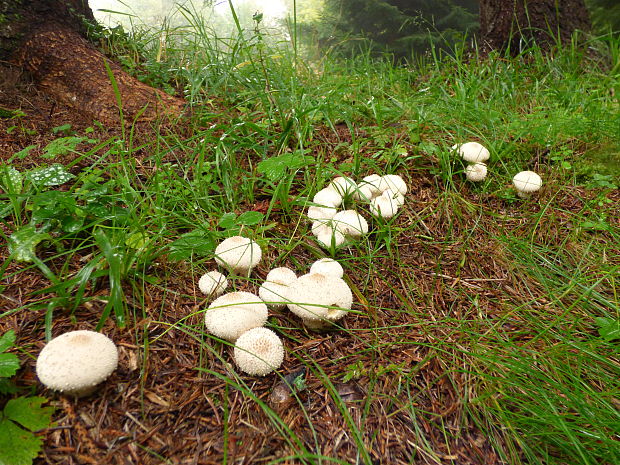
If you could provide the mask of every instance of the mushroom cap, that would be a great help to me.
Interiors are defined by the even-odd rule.
[[[260,262],[262,255],[261,247],[253,240],[242,236],[234,236],[226,239],[215,248],[215,259],[217,264],[225,267],[235,272],[248,272]]]
[[[281,366],[284,358],[284,349],[283,344],[279,337],[271,330],[267,328],[259,327],[245,332],[237,339],[233,353],[235,361],[240,370],[252,376],[265,376]]]
[[[516,174],[513,178],[513,184],[515,188],[519,193],[528,194],[539,190],[542,185],[542,180],[540,176],[536,173],[532,171],[523,171]]]
[[[356,238],[368,233],[368,224],[365,218],[354,210],[344,210],[337,213],[332,220],[335,228],[345,236]]]
[[[490,151],[478,142],[468,142],[463,144],[456,144],[452,146],[452,149],[457,151],[462,158],[468,163],[485,162],[490,158]]]
[[[285,307],[288,301],[287,297],[290,285],[297,279],[297,277],[293,270],[285,267],[275,268],[269,272],[264,283],[259,287],[259,296],[267,305],[277,309],[280,309]]]
[[[213,301],[205,313],[204,319],[206,327],[209,333],[215,336],[232,342],[236,341],[241,334],[250,329],[262,326],[266,323],[268,315],[268,310],[266,304],[257,296],[248,292],[233,292],[224,295]]]
[[[341,194],[333,189],[328,188],[324,188],[316,193],[313,198],[313,202],[318,205],[326,207],[338,207],[343,203],[343,198]]]
[[[311,230],[313,234],[317,237],[322,234],[332,234],[333,226],[330,220],[317,220],[312,223]]]
[[[310,274],[315,273],[322,274],[328,276],[334,276],[338,278],[342,278],[344,274],[343,266],[335,260],[330,258],[323,258],[314,262],[311,266],[310,270]]]
[[[379,216],[387,219],[393,217],[397,213],[399,206],[397,199],[392,198],[387,196],[382,195],[372,199],[370,204],[370,208],[372,216]]]
[[[118,350],[113,341],[103,334],[87,330],[79,330],[65,333],[49,341],[41,351],[36,363],[36,372],[39,379],[44,385],[51,389],[78,396],[90,393],[96,385],[102,382],[118,367]]]
[[[327,188],[335,191],[343,197],[350,194],[354,193],[358,187],[356,182],[352,178],[348,177],[336,177],[330,183]]]
[[[379,186],[381,180],[381,176],[377,174],[373,174],[363,178],[362,182],[358,183],[358,190],[354,193],[354,197],[356,200],[360,200],[368,202],[373,198],[381,194]]]
[[[379,182],[379,189],[381,193],[385,192],[386,190],[390,189],[395,192],[398,192],[404,196],[407,192],[407,186],[405,182],[402,177],[398,175],[391,174],[382,176]]]
[[[486,178],[487,174],[487,166],[483,163],[480,162],[468,165],[465,170],[466,179],[472,182],[481,182]]]
[[[218,296],[222,294],[225,290],[228,287],[229,283],[225,275],[217,271],[211,271],[202,275],[199,280],[198,285],[202,293],[208,296]]]
[[[329,220],[334,217],[337,212],[336,207],[322,207],[312,206],[308,208],[307,217],[312,221],[324,221]]]
[[[291,285],[289,297],[291,301],[287,306],[292,312],[304,320],[317,320],[326,319],[335,321],[343,317],[352,306],[353,297],[351,290],[344,280],[335,276],[316,273],[310,273],[300,277]]]
[[[386,189],[381,195],[381,196],[389,199],[390,201],[395,202],[398,207],[402,206],[405,202],[405,196],[398,191],[394,191],[391,189]]]
[[[343,233],[332,226],[331,224],[318,232],[320,233],[316,235],[317,240],[322,247],[329,248],[332,246],[332,242],[335,247],[339,247],[346,243],[346,238]]]

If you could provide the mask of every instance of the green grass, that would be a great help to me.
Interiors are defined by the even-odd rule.
[[[571,45],[548,56],[533,48],[515,59],[494,55],[485,60],[474,54],[430,55],[405,68],[362,55],[343,63],[327,55],[320,63],[308,63],[287,44],[266,46],[258,29],[231,38],[213,37],[205,24],[188,10],[181,10],[189,25],[130,36],[109,35],[109,51],[125,56],[125,65],[149,82],[181,88],[193,111],[189,135],[163,131],[144,141],[130,131],[80,148],[81,169],[74,169],[75,178],[63,185],[63,213],[48,214],[44,196],[57,187],[43,187],[25,178],[20,186],[7,185],[9,163],[2,170],[4,240],[32,222],[42,235],[31,261],[16,266],[14,254],[5,256],[2,282],[29,273],[43,273],[50,281],[28,304],[0,312],[0,318],[27,311],[43,311],[47,318],[40,324],[49,338],[54,318],[66,309],[77,322],[85,303],[101,309],[100,327],[109,318],[128,328],[147,316],[188,335],[202,353],[200,372],[217,378],[255,403],[301,463],[349,463],[339,457],[324,457],[313,419],[300,399],[295,402],[315,439],[304,443],[253,390],[247,379],[229,370],[211,369],[227,361],[220,344],[186,318],[170,321],[163,300],[156,315],[145,313],[149,289],[195,299],[190,291],[172,287],[178,273],[194,281],[209,268],[216,242],[239,231],[258,239],[275,267],[288,261],[305,273],[308,258],[324,254],[307,241],[311,236],[303,216],[304,205],[332,176],[401,172],[413,188],[407,210],[394,221],[374,222],[371,234],[347,251],[334,252],[351,278],[358,304],[350,318],[363,324],[340,330],[354,347],[321,366],[305,348],[286,355],[297,358],[326,389],[362,463],[369,463],[377,439],[365,425],[377,401],[385,408],[385,422],[404,417],[414,426],[411,462],[438,463],[451,451],[440,451],[424,426],[430,424],[443,435],[446,448],[465,434],[455,426],[475,425],[488,439],[495,454],[508,464],[610,464],[620,462],[618,442],[618,344],[600,337],[593,318],[620,319],[618,287],[620,239],[615,207],[607,196],[618,185],[617,155],[620,150],[620,59],[618,38],[592,38],[588,45],[597,56]],[[447,150],[453,143],[477,139],[491,150],[490,179],[479,186],[464,185],[461,165]],[[546,180],[542,195],[533,201],[517,201],[508,184],[517,171],[536,167]],[[368,379],[361,417],[353,419],[335,384],[345,377]],[[429,391],[457,394],[459,411],[448,419],[429,407]],[[291,349],[308,337],[288,321],[272,321]],[[420,357],[416,367],[387,363],[389,352],[414,349]],[[158,340],[134,328],[146,357]],[[281,156],[289,156],[273,178],[266,173]],[[242,217],[262,202],[268,206],[259,216]],[[93,292],[93,282],[110,288],[108,295]],[[15,160],[10,164],[26,174],[28,170]],[[342,137],[343,127],[351,131],[351,140]],[[589,186],[583,199],[578,186]],[[390,379],[391,391],[380,389]]]

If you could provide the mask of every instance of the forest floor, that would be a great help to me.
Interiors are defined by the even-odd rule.
[[[410,119],[395,117],[384,108],[404,95],[421,93],[425,83],[451,79],[440,70],[436,76],[391,85],[407,87],[379,102],[367,103],[371,86],[342,87],[342,105],[365,108],[364,120],[346,116],[309,121],[290,131],[258,102],[203,101],[204,114],[188,124],[136,127],[130,136],[119,128],[107,128],[49,100],[32,85],[6,80],[0,91],[0,108],[21,110],[12,118],[0,118],[0,161],[24,173],[53,162],[65,166],[74,179],[54,189],[73,197],[79,206],[90,202],[83,192],[93,181],[101,189],[96,200],[115,214],[92,219],[74,209],[60,212],[82,222],[76,230],[64,229],[63,219],[46,220],[50,238],[38,244],[37,255],[52,272],[48,275],[33,263],[13,261],[8,247],[1,247],[0,333],[14,329],[22,365],[14,383],[46,397],[55,408],[54,425],[39,433],[45,443],[36,464],[96,464],[347,463],[384,464],[611,463],[620,456],[613,427],[619,406],[617,340],[602,337],[596,318],[617,322],[620,257],[620,195],[614,175],[577,172],[580,157],[611,148],[618,128],[573,129],[619,107],[613,96],[598,111],[575,122],[551,119],[547,147],[536,139],[542,118],[534,107],[519,129],[498,115],[480,122],[504,137],[496,143],[490,133],[492,180],[480,185],[465,182],[461,165],[446,148],[458,139],[482,139],[473,122],[474,104],[463,110],[471,121],[458,127],[448,109]],[[210,244],[239,230],[259,240],[264,257],[249,279],[236,278],[234,289],[256,293],[270,269],[286,265],[301,275],[307,273],[312,261],[327,255],[340,261],[355,299],[351,313],[330,331],[311,332],[288,310],[271,310],[268,324],[284,341],[286,357],[278,373],[258,378],[242,374],[233,364],[232,347],[205,333],[203,320],[208,301],[197,288],[198,276],[216,267]],[[358,242],[334,251],[323,250],[310,233],[303,206],[324,183],[343,172],[360,178],[373,172],[401,174],[409,188],[404,206],[392,221],[371,221],[371,232]],[[76,400],[44,389],[36,380],[35,361],[47,338],[75,329],[96,329],[96,325],[119,346],[119,367],[93,396]],[[97,226],[108,231],[121,254],[122,307],[110,307],[113,264],[104,261],[91,234]],[[5,240],[30,222],[44,200],[39,189],[24,189],[19,208],[5,211],[2,229]],[[313,161],[284,172],[281,181],[267,180],[257,167],[264,160],[300,150]],[[509,182],[516,167],[538,171],[545,181],[542,190],[531,199],[518,199]],[[223,226],[222,217],[247,211],[262,213],[260,224]],[[72,280],[92,263],[94,271],[77,302]],[[60,138],[74,138],[69,149],[50,152],[50,145]],[[446,83],[444,99],[458,98],[459,83]],[[137,233],[148,243],[145,251],[130,244]],[[65,293],[73,306],[49,306]],[[190,252],[178,248],[181,237],[191,237]],[[566,115],[577,113],[564,101]],[[370,219],[365,205],[354,205]]]

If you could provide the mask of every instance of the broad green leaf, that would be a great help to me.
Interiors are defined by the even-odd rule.
[[[16,373],[19,368],[19,361],[18,357],[14,354],[10,353],[0,353],[0,377],[4,377],[7,378],[12,376]]]
[[[0,352],[3,352],[14,345],[16,338],[14,330],[10,330],[6,332],[0,337]]]
[[[257,166],[257,170],[258,172],[266,175],[270,180],[274,181],[280,178],[286,174],[287,170],[294,171],[303,167],[307,166],[315,161],[314,157],[303,155],[303,153],[298,152],[294,152],[267,159],[260,162]]]
[[[232,227],[237,225],[237,217],[235,213],[229,212],[231,213],[226,213],[222,215],[217,225],[221,228],[226,229],[232,228]]]
[[[169,258],[174,261],[186,260],[192,256],[206,256],[211,254],[215,248],[215,242],[212,236],[200,230],[196,230],[183,235],[169,245]]]
[[[12,158],[17,158],[21,160],[25,159],[34,148],[36,148],[36,145],[30,145],[20,151],[15,153]]]
[[[24,430],[8,419],[4,418],[0,420],[0,465],[31,465],[34,458],[36,458],[42,446],[42,440],[30,432]]]
[[[2,167],[2,175],[0,180],[2,186],[6,193],[14,195],[22,193],[23,183],[23,175],[18,170],[13,167],[7,166]]]
[[[71,173],[67,172],[64,166],[59,164],[54,164],[48,167],[39,168],[29,171],[27,174],[28,179],[34,184],[41,187],[46,187],[60,185],[68,181],[74,177]]]
[[[620,320],[616,320],[609,318],[598,317],[594,319],[596,323],[599,327],[598,331],[600,336],[607,341],[612,341],[620,338]]]
[[[22,261],[27,262],[32,261],[35,254],[35,248],[42,241],[50,238],[49,234],[45,233],[37,232],[34,226],[30,225],[27,225],[16,231],[10,236],[8,241],[9,251],[13,256],[16,261]]]
[[[64,137],[56,139],[49,143],[45,148],[42,157],[49,159],[53,159],[57,157],[74,151],[78,144],[84,141],[85,139],[81,137],[76,137],[72,136],[70,137]]]
[[[248,211],[241,214],[237,219],[237,224],[242,225],[249,226],[257,224],[262,221],[264,217],[263,213],[258,212],[254,211]]]
[[[29,430],[34,431],[46,428],[50,425],[52,415],[54,411],[53,407],[49,406],[41,407],[48,400],[43,397],[19,397],[8,401],[4,409],[4,415],[8,418],[18,423]]]

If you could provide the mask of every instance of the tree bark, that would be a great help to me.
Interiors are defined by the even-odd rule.
[[[480,0],[480,34],[483,51],[509,49],[511,53],[516,54],[535,43],[542,48],[548,50],[555,44],[568,42],[575,30],[587,30],[591,27],[589,17],[584,0]]]
[[[8,62],[26,71],[33,77],[39,88],[58,102],[103,122],[119,122],[121,109],[125,120],[130,122],[139,115],[141,119],[153,120],[165,115],[178,116],[182,112],[184,101],[148,86],[127,74],[115,63],[110,61],[86,39],[86,30],[89,22],[95,21],[87,0],[0,0],[0,60]],[[111,71],[121,99],[121,108],[119,109],[117,95],[110,77]]]

